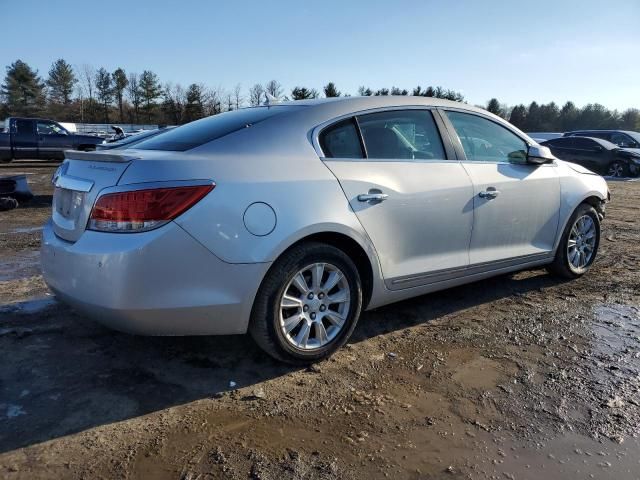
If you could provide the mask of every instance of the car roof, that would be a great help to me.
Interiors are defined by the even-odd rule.
[[[286,101],[270,103],[273,105],[284,105],[307,106],[312,107],[330,104],[351,106],[356,110],[372,108],[381,108],[394,106],[413,105],[419,105],[441,107],[457,107],[484,112],[487,111],[470,105],[459,102],[432,97],[400,95],[382,95],[380,96],[365,96],[343,97],[321,98],[304,100]]]
[[[580,133],[587,133],[591,132],[598,133],[633,133],[635,132],[625,130],[611,129],[590,129],[586,130],[577,130],[566,132],[567,134]]]

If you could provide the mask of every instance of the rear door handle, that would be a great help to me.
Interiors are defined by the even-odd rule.
[[[493,199],[497,197],[500,193],[499,191],[492,187],[488,187],[487,190],[479,192],[479,197],[487,199]]]
[[[383,193],[379,192],[381,193],[373,193],[361,194],[357,196],[358,201],[363,202],[380,202],[385,200],[388,198],[388,194]]]

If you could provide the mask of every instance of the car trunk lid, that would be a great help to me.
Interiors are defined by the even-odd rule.
[[[55,186],[52,210],[52,217],[55,234],[65,240],[72,242],[77,241],[85,230],[93,206],[100,191],[107,187],[115,186],[125,171],[137,157],[132,155],[94,152],[65,151],[66,159],[54,175],[53,182]]]

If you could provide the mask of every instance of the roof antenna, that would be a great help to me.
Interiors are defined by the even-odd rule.
[[[279,99],[276,97],[267,92],[265,92],[266,100],[263,104],[265,106],[270,106],[270,105],[279,103]]]

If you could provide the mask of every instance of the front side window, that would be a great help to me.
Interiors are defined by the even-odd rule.
[[[37,121],[37,133],[40,135],[45,135],[64,134],[67,132],[63,129],[57,124],[53,122]]]
[[[354,119],[349,119],[331,126],[324,130],[320,135],[320,144],[326,158],[363,158],[364,156],[361,145],[360,139]]]
[[[506,128],[492,121],[476,115],[452,111],[447,111],[447,115],[453,126],[460,140],[468,161],[526,163],[526,158],[528,147],[525,141]]]
[[[357,117],[368,157],[372,159],[446,159],[444,148],[436,124],[430,111],[413,109],[409,110],[388,111],[363,115]]]
[[[638,148],[638,143],[634,141],[631,137],[625,134],[616,132],[612,134],[610,139],[611,143],[612,143],[621,147],[634,148]]]

